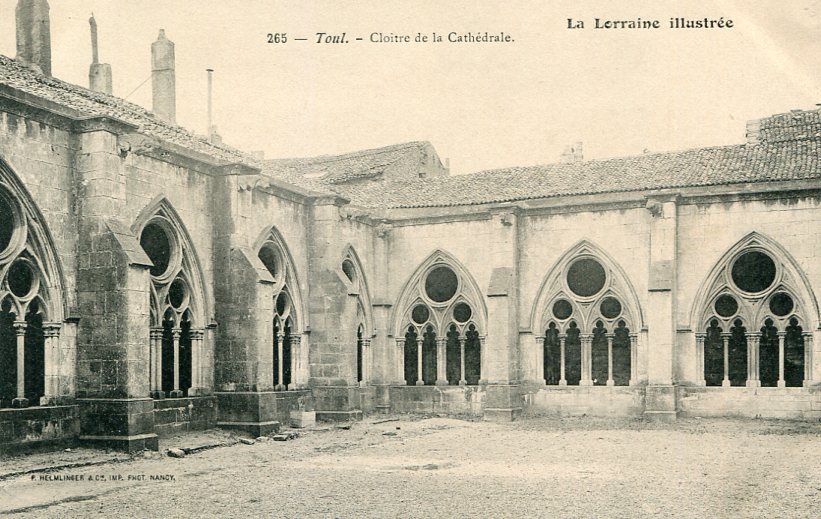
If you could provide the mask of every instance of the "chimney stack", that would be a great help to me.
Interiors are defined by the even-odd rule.
[[[89,70],[89,87],[91,90],[108,94],[112,94],[113,86],[111,65],[99,63],[97,24],[93,14],[89,20],[91,33],[92,55],[92,63]]]
[[[174,43],[167,39],[164,29],[160,29],[158,38],[151,46],[152,62],[153,112],[161,119],[172,124],[176,124],[176,100],[175,77],[175,60]]]
[[[51,77],[51,51],[49,5],[47,0],[18,0],[16,8],[16,59],[33,69]]]

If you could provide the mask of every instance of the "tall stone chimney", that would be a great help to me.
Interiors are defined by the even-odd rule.
[[[91,35],[92,53],[92,63],[89,70],[89,88],[94,91],[112,94],[113,89],[112,80],[112,72],[110,64],[103,64],[99,63],[97,24],[92,12],[91,18],[89,19]]]
[[[50,76],[51,72],[51,51],[49,5],[47,0],[18,0],[16,8],[16,59],[37,71]]]
[[[174,43],[167,39],[164,29],[160,29],[158,38],[151,46],[152,60],[152,79],[153,101],[153,110],[156,115],[167,122],[176,124],[176,100],[175,77],[175,58]]]

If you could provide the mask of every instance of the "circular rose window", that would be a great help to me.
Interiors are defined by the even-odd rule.
[[[567,280],[568,286],[573,293],[582,297],[589,297],[598,293],[603,289],[606,279],[606,274],[602,265],[594,259],[590,258],[583,258],[574,262],[567,271]]]
[[[573,310],[572,306],[570,302],[564,299],[560,299],[555,302],[552,309],[554,317],[560,320],[568,319],[572,314]]]
[[[755,293],[763,291],[770,287],[774,282],[776,274],[776,267],[775,263],[771,257],[763,252],[759,251],[750,251],[739,256],[732,266],[731,273],[732,279],[736,286],[742,290],[749,293]]]
[[[446,302],[453,298],[457,291],[458,287],[458,278],[451,268],[444,266],[438,266],[429,272],[425,281],[425,294],[433,301],[439,303]]]

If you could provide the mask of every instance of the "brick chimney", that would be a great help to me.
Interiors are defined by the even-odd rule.
[[[97,24],[93,14],[89,20],[91,33],[92,55],[92,63],[89,70],[89,88],[94,91],[112,94],[113,89],[112,80],[112,72],[111,65],[99,63]]]
[[[17,54],[16,59],[33,69],[46,75],[51,76],[51,51],[49,5],[47,0],[18,0],[16,8],[16,48]]]
[[[152,79],[153,101],[153,110],[156,115],[165,121],[174,124],[176,123],[176,99],[175,76],[175,58],[174,43],[167,39],[164,29],[160,29],[158,38],[151,46],[152,62]]]

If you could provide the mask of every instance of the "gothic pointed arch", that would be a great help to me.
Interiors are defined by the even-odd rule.
[[[633,331],[644,328],[644,318],[636,291],[621,266],[602,248],[587,240],[581,240],[566,251],[546,274],[542,282],[531,311],[531,329],[536,333],[544,332],[552,322],[560,330],[565,330],[572,321],[581,329],[590,333],[599,321],[605,323],[609,330],[623,323]]]
[[[393,311],[392,322],[392,329],[395,336],[400,337],[406,333],[409,324],[421,329],[427,324],[433,325],[436,332],[443,335],[447,333],[447,328],[452,321],[454,308],[460,302],[470,305],[471,316],[465,321],[477,326],[482,330],[486,330],[487,310],[481,290],[473,277],[461,262],[448,252],[441,250],[436,250],[423,261],[405,283]],[[422,306],[428,309],[429,315],[422,324],[412,317],[414,309]],[[452,286],[445,286],[444,283],[452,283]],[[438,276],[442,279],[434,280],[434,276]],[[451,271],[453,275],[448,274],[447,269]]]
[[[481,292],[474,278],[454,256],[442,250],[436,250],[420,264],[404,285],[393,311],[392,330],[400,345],[405,383],[409,385],[477,385],[482,377],[483,339],[487,329],[487,309]]]
[[[763,234],[754,231],[743,237],[726,251],[714,264],[695,296],[690,316],[692,329],[702,331],[714,320],[723,331],[727,332],[738,321],[747,328],[757,330],[765,321],[770,320],[780,329],[784,329],[793,318],[805,329],[812,329],[819,321],[819,308],[808,278],[791,254],[775,240]]]
[[[370,337],[373,335],[374,326],[372,312],[372,306],[369,288],[363,265],[353,245],[349,244],[344,247],[342,256],[338,264],[339,268],[338,274],[340,278],[347,287],[349,295],[356,296],[357,300],[357,318],[360,322],[356,324],[364,327],[363,336]]]
[[[33,301],[38,301],[39,307],[38,311],[52,322],[61,322],[67,314],[67,302],[65,290],[65,277],[54,240],[46,224],[46,220],[36,203],[11,166],[4,158],[0,156],[0,241],[0,273],[2,280],[0,299],[14,299],[21,319]],[[8,283],[11,269],[19,269],[26,265],[31,276],[31,289],[21,297],[16,295]]]
[[[157,307],[152,309],[152,314],[158,319],[165,315],[167,310],[172,309],[178,325],[186,311],[193,327],[203,327],[207,325],[212,312],[206,293],[203,270],[191,237],[179,214],[167,198],[161,195],[157,197],[140,212],[132,227],[135,235],[139,237],[141,245],[154,264],[150,271],[154,296],[152,300]],[[163,323],[154,321],[151,326],[159,326]]]
[[[63,392],[58,383],[59,365],[54,359],[59,348],[59,337],[67,306],[64,278],[55,243],[33,198],[5,159],[0,156],[0,407],[21,407],[54,402]]]
[[[253,245],[253,252],[262,262],[274,280],[274,286],[275,302],[279,303],[281,310],[283,304],[287,303],[288,316],[291,320],[292,330],[295,334],[307,326],[307,315],[300,285],[301,278],[298,272],[297,266],[284,238],[276,226],[272,225],[265,228]],[[284,294],[281,299],[278,299],[280,294]]]

